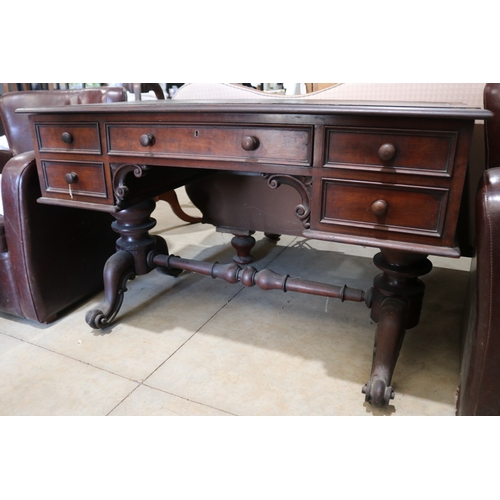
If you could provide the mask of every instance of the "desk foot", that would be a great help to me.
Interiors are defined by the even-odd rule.
[[[126,251],[118,251],[107,260],[104,270],[104,281],[105,297],[101,309],[96,309],[88,311],[85,317],[87,324],[95,329],[102,329],[109,325],[113,320],[121,307],[123,300],[127,281],[135,278],[134,263],[134,258],[132,254]]]
[[[264,235],[269,239],[273,241],[279,241],[279,240],[281,236],[280,234],[271,233],[267,232],[265,232]]]
[[[250,253],[256,242],[255,238],[251,235],[255,232],[251,231],[246,234],[238,234],[234,233],[234,236],[231,241],[231,244],[236,251],[237,255],[233,259],[234,262],[240,265],[245,265],[250,263],[254,261],[253,257]]]
[[[407,304],[403,299],[386,298],[380,307],[379,320],[376,331],[371,378],[363,388],[362,391],[365,395],[365,401],[376,407],[386,406],[395,395],[393,389],[390,385],[395,366],[404,337],[407,312],[408,309]]]

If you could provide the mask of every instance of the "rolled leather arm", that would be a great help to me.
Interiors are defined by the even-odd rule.
[[[40,191],[35,159],[34,152],[27,152],[10,158],[7,162],[2,172],[2,182],[1,187],[4,206],[4,216],[6,220],[6,234],[8,240],[17,241],[23,241],[23,226],[22,221],[27,209],[26,205],[29,200],[35,199],[40,196]]]
[[[41,195],[34,152],[27,152],[16,156],[7,162],[2,175],[2,192],[4,211],[5,238],[24,317],[41,322],[50,321],[58,313],[78,300],[102,288],[102,270],[107,259],[115,250],[116,234],[111,228],[112,217],[107,213],[41,204],[36,201]]]
[[[40,196],[40,192],[34,153],[29,152],[15,156],[8,161],[3,170],[1,183],[4,217],[5,238],[14,275],[14,281],[17,288],[17,293],[23,316],[33,320],[44,321],[44,318],[38,315],[31,296],[33,289],[32,282],[35,276],[29,276],[27,272],[31,270],[32,256],[35,252],[33,241],[33,235],[30,229],[34,227],[37,234],[39,224],[46,225],[48,220],[44,221],[42,217],[31,216],[36,200]],[[25,255],[28,260],[24,260]]]
[[[464,341],[458,404],[458,415],[500,415],[500,392],[496,385],[500,383],[500,166],[485,171],[480,184],[476,200],[476,253],[473,259],[469,281],[469,295],[468,314]]]

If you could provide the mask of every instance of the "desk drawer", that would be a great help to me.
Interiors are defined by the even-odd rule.
[[[406,185],[387,185],[374,182],[356,182],[334,179],[322,179],[322,204],[320,220],[320,225],[324,225],[323,230],[330,225],[335,232],[335,227],[343,227],[350,232],[354,228],[364,228],[379,231],[389,231],[440,237],[442,233],[449,193],[448,189]]]
[[[271,127],[253,127],[233,126],[229,127],[213,126],[167,126],[141,125],[127,126],[109,124],[107,128],[107,137],[109,154],[133,154],[142,155],[149,154],[158,157],[192,158],[214,160],[250,161],[310,166],[312,159],[312,127],[305,128]]]
[[[107,189],[103,163],[83,162],[79,163],[73,162],[42,161],[41,165],[42,167],[43,189],[47,195],[63,199],[82,196],[100,199],[107,199]]]
[[[327,132],[325,167],[348,166],[366,169],[375,168],[382,171],[390,171],[410,169],[412,171],[421,170],[427,173],[432,172],[438,175],[451,176],[454,161],[457,138],[457,132],[379,129],[357,128],[330,128]]]
[[[36,135],[40,152],[54,151],[61,152],[75,152],[100,154],[101,150],[98,123],[80,124],[35,124]]]

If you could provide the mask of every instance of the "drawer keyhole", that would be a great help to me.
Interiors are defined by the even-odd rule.
[[[71,199],[73,199],[72,184],[78,182],[78,175],[74,172],[69,172],[71,173],[66,173],[64,177],[68,185],[69,194]]]

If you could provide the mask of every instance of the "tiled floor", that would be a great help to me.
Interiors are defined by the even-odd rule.
[[[396,397],[388,408],[378,410],[365,403],[360,389],[369,378],[375,327],[364,305],[293,293],[246,288],[186,272],[176,279],[154,272],[131,281],[121,310],[114,324],[104,331],[93,331],[84,321],[85,312],[99,304],[102,294],[80,305],[48,327],[4,315],[0,316],[0,415],[211,415],[215,416],[336,415],[394,416],[403,415],[454,415],[455,393],[459,378],[460,329],[469,260],[433,259],[434,269],[423,279],[428,286],[420,325],[407,333],[393,380]],[[254,266],[330,283],[368,289],[378,271],[371,261],[374,250],[284,236],[276,244],[257,233]],[[218,233],[210,225],[187,225],[175,217],[164,202],[159,202],[154,215],[158,222],[154,232],[165,236],[172,254],[209,261],[230,262],[233,252],[228,234]],[[181,190],[181,201],[187,212],[197,213]]]

